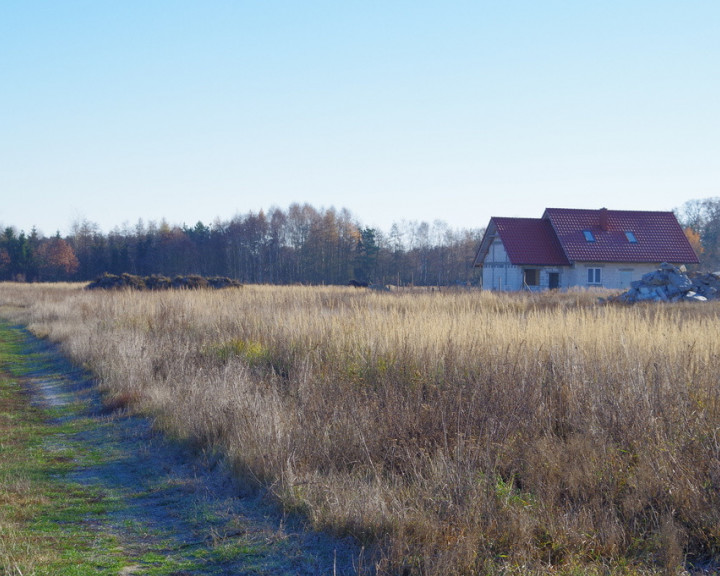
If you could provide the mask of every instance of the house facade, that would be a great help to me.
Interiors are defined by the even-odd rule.
[[[564,209],[547,208],[541,218],[491,218],[476,255],[474,266],[482,268],[483,288],[494,290],[527,290],[566,289],[572,287],[600,287],[626,290],[634,280],[638,280],[646,273],[657,269],[661,263],[666,262],[677,266],[698,263],[698,259],[673,213],[667,212]]]

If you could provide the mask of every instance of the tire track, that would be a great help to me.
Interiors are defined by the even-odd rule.
[[[99,395],[87,375],[70,364],[52,344],[37,339],[23,329],[15,328],[23,334],[30,370],[21,378],[32,395],[33,402],[48,413],[58,431],[46,439],[46,449],[70,454],[74,464],[61,480],[90,490],[107,505],[102,515],[75,519],[101,533],[111,535],[118,546],[112,553],[121,556],[128,565],[119,574],[226,575],[345,575],[369,573],[362,560],[362,552],[351,539],[338,540],[325,534],[305,530],[300,519],[283,517],[261,493],[244,491],[233,482],[220,457],[195,451],[154,431],[150,420],[120,412],[109,413],[103,410]]]

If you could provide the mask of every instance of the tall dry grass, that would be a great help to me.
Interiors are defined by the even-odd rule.
[[[1,285],[0,310],[61,343],[68,355],[96,373],[110,405],[125,405],[154,415],[165,431],[226,453],[240,476],[269,487],[286,507],[306,514],[316,527],[353,534],[367,543],[380,543],[379,572],[437,575],[489,573],[504,566],[527,567],[637,565],[671,572],[684,562],[705,562],[720,551],[720,341],[717,337],[718,304],[622,307],[597,305],[595,294],[511,295],[472,292],[395,295],[340,288],[250,286],[238,291],[161,293],[87,292],[76,286]]]

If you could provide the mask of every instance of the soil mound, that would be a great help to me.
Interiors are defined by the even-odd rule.
[[[243,287],[239,281],[226,277],[211,277],[207,278],[199,275],[177,276],[172,279],[161,275],[155,275],[143,277],[126,273],[119,275],[115,275],[106,273],[87,285],[86,289],[92,290],[96,289],[109,290],[125,289],[142,290],[150,290],[154,291],[176,289],[219,289],[236,287]]]

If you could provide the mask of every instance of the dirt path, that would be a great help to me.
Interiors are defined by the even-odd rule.
[[[222,463],[169,440],[154,432],[148,419],[103,411],[98,394],[87,376],[67,362],[51,344],[41,341],[22,330],[32,368],[22,379],[35,403],[46,409],[55,432],[47,437],[44,448],[70,456],[74,465],[58,480],[92,490],[106,505],[103,513],[74,519],[102,534],[110,535],[125,566],[118,574],[217,575],[288,575],[357,574],[362,572],[362,553],[353,542],[303,530],[300,522],[281,517],[261,495],[244,493],[231,480]]]

